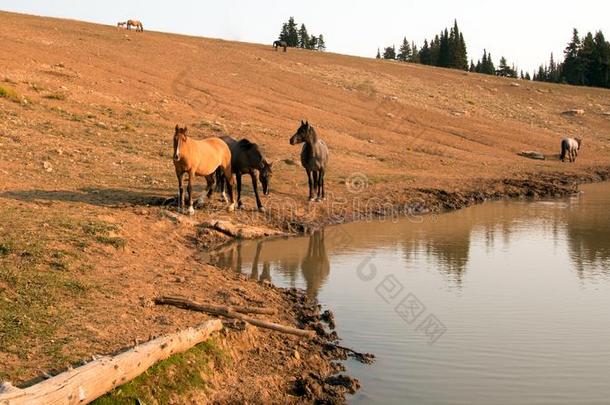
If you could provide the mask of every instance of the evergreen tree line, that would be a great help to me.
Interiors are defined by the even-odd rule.
[[[279,40],[285,41],[288,47],[293,47],[306,49],[323,51],[326,50],[325,40],[322,34],[318,36],[310,35],[307,30],[305,24],[301,24],[300,28],[297,28],[298,26],[293,17],[290,17],[287,23],[283,24],[281,31],[279,35]]]
[[[577,29],[574,29],[572,39],[568,44],[564,51],[564,58],[563,62],[557,63],[552,53],[548,65],[541,65],[536,73],[534,73],[533,80],[539,81],[610,88],[610,43],[606,40],[601,30],[594,35],[590,32],[582,38],[580,38]]]
[[[456,20],[452,29],[445,29],[431,41],[425,40],[423,45],[420,50],[414,42],[409,43],[405,37],[402,44],[397,53],[394,46],[384,48],[383,55],[378,48],[377,58],[389,59],[435,66],[464,70],[468,70],[468,62],[466,45],[463,34],[460,31]]]

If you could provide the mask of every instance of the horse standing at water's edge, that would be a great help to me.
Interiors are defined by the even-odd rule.
[[[229,136],[224,136],[220,138],[228,145],[232,155],[231,164],[232,172],[236,175],[237,189],[237,202],[238,208],[242,208],[241,195],[241,176],[244,174],[249,174],[252,181],[252,185],[256,200],[257,207],[260,212],[265,210],[260,200],[258,192],[256,176],[256,171],[258,171],[259,179],[261,183],[264,195],[269,195],[269,181],[272,174],[272,162],[269,162],[263,157],[257,144],[253,143],[246,139],[238,141]],[[224,193],[223,171],[217,170],[216,175],[218,191]]]
[[[575,162],[577,156],[580,149],[582,143],[582,139],[578,138],[564,138],[561,142],[561,154],[560,158],[562,162],[566,162],[565,161],[566,156],[570,162]]]
[[[286,52],[287,50],[287,42],[280,40],[276,40],[273,44],[274,49],[277,51],[279,47],[283,48],[283,51]]]
[[[187,135],[188,130],[187,127],[181,128],[176,124],[174,138],[174,148],[173,159],[179,186],[179,209],[184,212],[185,199],[183,183],[184,172],[188,174],[188,188],[187,188],[189,204],[188,212],[190,215],[194,214],[192,187],[195,175],[205,176],[207,181],[208,191],[207,196],[210,197],[213,191],[214,178],[213,174],[220,167],[227,178],[227,188],[230,195],[230,200],[229,211],[234,211],[234,197],[233,190],[234,180],[231,173],[231,153],[226,143],[218,138],[209,138],[201,140],[194,140]]]
[[[314,193],[317,193],[316,201],[322,201],[325,197],[324,179],[329,156],[329,151],[327,146],[323,140],[319,139],[315,129],[307,122],[301,121],[301,124],[297,131],[290,139],[290,144],[293,145],[303,143],[301,154],[301,162],[306,171],[308,177],[309,195],[309,200],[314,202]]]

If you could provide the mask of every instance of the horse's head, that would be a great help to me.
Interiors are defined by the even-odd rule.
[[[188,129],[186,126],[182,128],[176,125],[175,129],[174,140],[174,150],[173,157],[174,161],[179,161],[181,158],[181,148],[184,143],[187,139],[187,135]]]
[[[313,140],[313,134],[315,134],[313,127],[308,124],[310,123],[301,121],[301,124],[297,131],[290,139],[290,145],[294,145],[305,142]]]
[[[267,162],[264,158],[261,163],[261,167],[259,170],[259,180],[261,183],[264,195],[269,195],[269,183],[272,176],[272,168],[273,162]]]

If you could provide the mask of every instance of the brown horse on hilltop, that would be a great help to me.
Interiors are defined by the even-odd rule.
[[[133,20],[131,19],[126,22],[126,27],[129,31],[131,28],[131,27],[135,27],[137,32],[143,32],[143,26],[142,22],[138,20]]]
[[[179,186],[179,210],[184,213],[185,197],[183,183],[184,172],[188,174],[188,186],[187,190],[189,207],[187,212],[191,215],[194,214],[192,187],[195,175],[206,177],[208,189],[207,197],[210,197],[213,191],[214,181],[214,174],[217,169],[221,168],[227,180],[227,188],[229,193],[230,199],[229,211],[233,211],[235,206],[234,189],[234,185],[235,181],[232,175],[231,162],[231,151],[225,142],[218,138],[209,138],[201,140],[194,140],[187,135],[188,130],[187,127],[181,128],[176,124],[174,138],[174,148],[173,159]]]

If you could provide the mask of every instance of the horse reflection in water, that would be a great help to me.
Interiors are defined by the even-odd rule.
[[[268,241],[272,251],[262,249],[266,241],[257,241],[254,249],[253,243],[244,245],[240,242],[236,243],[229,248],[214,255],[214,263],[220,267],[232,269],[240,274],[250,267],[250,279],[258,281],[272,281],[271,274],[272,263],[268,255],[273,254],[273,263],[278,276],[287,278],[288,285],[296,285],[300,270],[307,294],[311,297],[316,297],[320,289],[326,281],[330,273],[330,265],[324,239],[324,230],[320,230],[309,235],[307,251],[299,250],[286,250],[282,256],[282,251],[273,247],[274,241]]]
[[[324,239],[324,230],[319,230],[310,235],[307,253],[301,263],[301,270],[306,283],[306,290],[309,297],[316,298],[318,292],[330,274],[330,264],[326,250]]]

